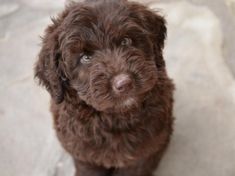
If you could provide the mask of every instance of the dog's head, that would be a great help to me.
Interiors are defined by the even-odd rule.
[[[64,12],[56,19],[53,19],[53,24],[47,28],[45,36],[43,40],[43,44],[35,70],[35,75],[48,90],[53,98],[57,103],[61,103],[64,99],[66,92],[73,90],[80,99],[100,111],[112,110],[117,111],[125,111],[133,107],[137,107],[143,100],[145,95],[157,84],[160,74],[166,69],[162,55],[162,50],[166,33],[165,20],[160,16],[139,4],[122,0],[88,0],[82,3],[75,3],[66,8]]]

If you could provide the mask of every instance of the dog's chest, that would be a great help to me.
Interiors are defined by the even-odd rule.
[[[56,120],[56,129],[59,139],[66,150],[71,153],[72,156],[83,161],[91,162],[109,167],[122,167],[135,161],[140,157],[140,149],[144,148],[146,144],[146,139],[150,139],[150,129],[146,129],[142,123],[136,119],[123,119],[116,117],[104,118],[96,116],[90,117],[89,120],[82,120],[78,117],[72,116],[68,117],[68,113],[59,116]]]

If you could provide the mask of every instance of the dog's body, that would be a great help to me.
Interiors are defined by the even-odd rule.
[[[88,0],[82,3],[75,3],[68,7],[58,18],[53,20],[54,24],[47,28],[39,58],[35,70],[35,74],[50,93],[52,97],[51,108],[54,118],[55,129],[62,145],[73,157],[77,171],[75,176],[151,176],[167,146],[172,132],[172,126],[173,120],[172,116],[173,92],[174,87],[166,72],[162,53],[166,32],[165,22],[163,18],[155,14],[142,5],[122,0]]]

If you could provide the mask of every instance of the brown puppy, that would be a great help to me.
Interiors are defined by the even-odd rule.
[[[35,76],[39,79],[41,84],[46,87],[52,97],[51,108],[54,118],[55,128],[59,139],[65,150],[69,152],[74,160],[76,168],[76,176],[104,176],[108,175],[119,176],[151,176],[167,146],[172,132],[172,117],[173,91],[174,87],[166,72],[162,53],[166,32],[165,20],[141,4],[120,0],[87,0],[81,3],[74,3],[66,8],[63,13],[53,20],[53,24],[47,28],[43,43],[35,69]]]

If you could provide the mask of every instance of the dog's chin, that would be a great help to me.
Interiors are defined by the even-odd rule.
[[[132,97],[128,97],[117,100],[116,100],[112,102],[104,102],[103,101],[102,106],[95,104],[92,105],[92,107],[99,111],[110,113],[124,113],[132,111],[139,108],[137,107],[140,107],[141,103],[140,99]]]
[[[138,106],[139,108],[141,103],[140,99],[132,97],[127,97],[121,101],[119,101],[119,102],[115,104],[116,105],[109,110],[111,110],[115,112],[125,112],[132,111],[138,108]]]

